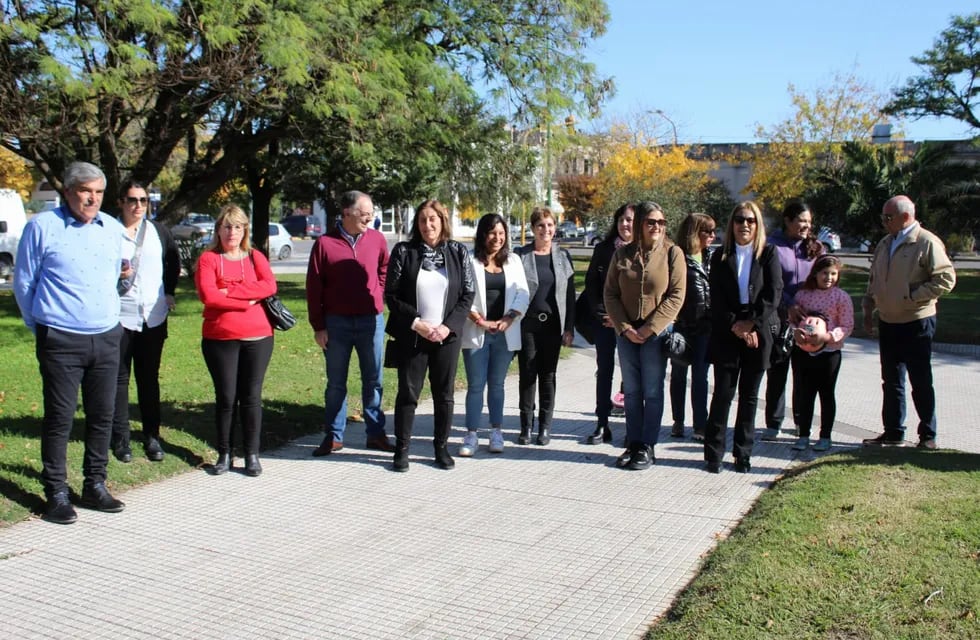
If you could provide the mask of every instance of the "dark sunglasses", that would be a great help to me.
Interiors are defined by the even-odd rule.
[[[714,228],[710,228],[712,229],[704,230],[700,231],[700,233],[707,235],[715,235],[716,233],[716,229]]]
[[[668,222],[664,219],[654,219],[648,218],[644,220],[645,225],[649,227],[657,227],[655,226],[665,227]]]
[[[128,196],[125,198],[125,202],[130,205],[140,204],[145,206],[148,202],[148,197],[132,197]]]
[[[751,226],[756,224],[756,220],[754,217],[734,216],[733,220],[735,224],[745,224]]]

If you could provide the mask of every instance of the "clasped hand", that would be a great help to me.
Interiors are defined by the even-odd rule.
[[[449,336],[450,330],[443,324],[435,325],[419,320],[415,326],[416,333],[425,339],[432,342],[441,343]]]

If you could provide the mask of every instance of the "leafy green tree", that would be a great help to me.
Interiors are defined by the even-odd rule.
[[[980,129],[980,114],[977,110],[980,87],[980,12],[962,16],[954,16],[949,27],[941,32],[931,48],[911,59],[924,73],[908,79],[905,86],[893,90],[893,98],[885,107],[886,113],[917,118],[926,116],[951,117],[964,122],[974,129]]]
[[[504,5],[488,0],[350,0],[340,3],[258,0],[236,3],[225,0],[78,0],[72,1],[26,0],[4,4],[0,45],[0,144],[33,163],[56,186],[67,162],[80,158],[98,163],[109,175],[107,201],[114,202],[117,185],[126,174],[153,183],[181,147],[187,155],[162,215],[171,217],[197,206],[232,179],[245,179],[242,169],[278,140],[282,148],[307,149],[326,191],[373,183],[387,186],[393,194],[411,190],[408,180],[436,181],[434,175],[460,159],[432,157],[453,145],[424,147],[436,137],[472,140],[481,110],[473,85],[478,82],[526,121],[541,121],[562,110],[595,110],[611,86],[582,55],[590,39],[602,33],[609,14],[602,0],[548,0]],[[262,184],[272,186],[276,172],[262,171]]]

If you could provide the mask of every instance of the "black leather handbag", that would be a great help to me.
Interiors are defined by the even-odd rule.
[[[286,331],[296,325],[296,318],[288,309],[281,300],[278,295],[272,295],[260,301],[272,326],[275,330]]]

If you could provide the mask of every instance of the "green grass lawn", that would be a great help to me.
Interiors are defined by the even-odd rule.
[[[796,469],[767,492],[727,539],[705,561],[699,574],[646,636],[652,640],[727,639],[792,639],[867,640],[980,638],[980,523],[980,455],[949,451],[923,452],[912,448],[856,452],[825,457]]]

